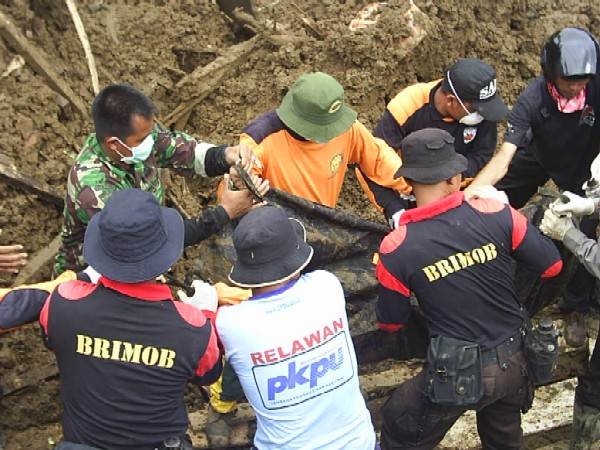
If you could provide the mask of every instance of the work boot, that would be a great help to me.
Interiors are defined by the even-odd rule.
[[[573,414],[573,420],[572,435],[569,447],[570,450],[579,450],[600,449],[600,409],[590,406],[581,404],[575,399]]]
[[[217,412],[210,403],[208,407],[207,419],[206,434],[209,442],[212,448],[223,448],[228,447],[231,433],[230,423],[237,409],[229,413],[223,414]]]
[[[575,311],[571,311],[567,317],[564,330],[564,335],[565,341],[569,346],[577,348],[586,344],[587,340],[587,327],[584,315],[582,313]]]

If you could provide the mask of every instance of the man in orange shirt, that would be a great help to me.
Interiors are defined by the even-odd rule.
[[[402,178],[395,179],[394,174],[401,165],[401,158],[381,139],[375,138],[357,118],[357,113],[344,102],[344,87],[330,75],[320,72],[315,72],[300,77],[288,92],[279,107],[262,115],[245,127],[239,142],[251,147],[263,166],[257,169],[260,177],[269,180],[271,186],[315,202],[335,208],[349,164],[357,164],[366,177],[379,185],[403,192],[410,189]],[[399,201],[381,206],[389,219],[403,206]]]

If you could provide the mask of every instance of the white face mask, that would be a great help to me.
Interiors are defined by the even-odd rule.
[[[140,145],[134,147],[130,147],[124,143],[118,138],[119,142],[131,151],[132,155],[130,156],[123,156],[117,149],[117,153],[121,156],[121,161],[128,164],[132,164],[142,162],[146,160],[150,155],[152,151],[154,143],[154,139],[150,133],[142,142]]]
[[[476,110],[475,112],[469,113],[463,117],[459,120],[459,123],[469,126],[474,126],[480,123],[484,120],[484,117],[480,115]],[[464,109],[464,104],[463,107]]]
[[[450,77],[450,72],[448,71],[447,75],[448,81],[454,95],[463,109],[467,114],[460,119],[459,118],[459,123],[469,126],[474,126],[480,123],[484,120],[484,117],[480,115],[477,111],[469,112],[460,98],[457,93],[454,87]]]

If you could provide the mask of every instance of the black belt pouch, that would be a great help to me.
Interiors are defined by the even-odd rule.
[[[427,389],[430,400],[434,403],[445,406],[470,406],[476,404],[483,396],[481,350],[477,343],[460,340],[444,336],[437,336],[430,339],[427,358],[428,365],[427,374]]]

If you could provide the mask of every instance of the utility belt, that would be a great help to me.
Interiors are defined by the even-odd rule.
[[[471,406],[477,404],[483,396],[483,383],[482,368],[498,363],[503,370],[508,369],[508,358],[523,350],[524,342],[520,332],[518,333],[493,348],[482,351],[478,343],[461,340],[445,336],[436,336],[430,340],[427,357],[426,391],[429,398],[433,403],[445,406]]]
[[[522,334],[519,332],[513,336],[512,336],[505,341],[492,348],[482,351],[481,355],[482,357],[482,367],[486,367],[495,364],[497,364],[504,370],[508,368],[508,359],[523,350],[524,346],[524,340]]]

